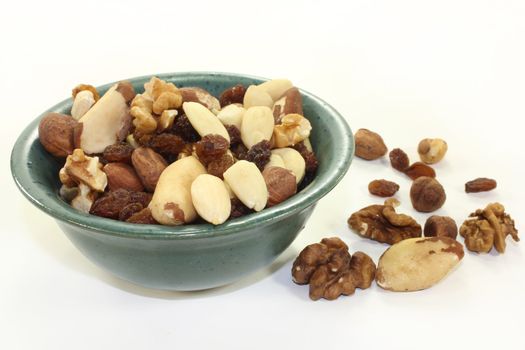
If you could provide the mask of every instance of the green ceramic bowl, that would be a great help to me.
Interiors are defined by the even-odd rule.
[[[218,226],[200,224],[171,227],[156,225],[136,225],[84,214],[72,208],[58,196],[59,187],[58,172],[64,160],[56,159],[46,152],[38,141],[38,124],[41,117],[49,112],[69,113],[72,105],[71,99],[60,102],[32,122],[21,134],[14,146],[11,157],[11,169],[15,182],[23,194],[37,207],[55,219],[62,230],[78,249],[90,260],[102,268],[124,279],[146,287],[169,290],[199,290],[228,284],[268,265],[289,246],[303,228],[315,207],[316,202],[328,193],[342,178],[350,166],[354,149],[353,135],[348,125],[338,112],[325,102],[312,94],[301,90],[304,106],[304,112],[313,126],[311,141],[319,159],[319,168],[315,180],[299,193],[282,203],[271,208],[230,221]],[[247,85],[260,83],[266,79],[243,75],[224,73],[191,72],[162,74],[157,76],[180,86],[199,86],[217,96],[226,88],[239,83]],[[146,76],[130,79],[138,93],[143,91],[143,85],[150,77]],[[113,83],[98,87],[99,92],[105,92]]]

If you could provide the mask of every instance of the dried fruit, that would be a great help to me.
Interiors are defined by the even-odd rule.
[[[454,239],[456,239],[458,233],[458,229],[455,221],[451,217],[443,216],[438,216],[434,215],[429,217],[426,222],[424,228],[424,233],[425,237],[448,237]]]
[[[475,252],[486,253],[490,251],[493,246],[500,253],[504,253],[506,246],[505,240],[507,235],[511,235],[514,241],[519,242],[518,232],[515,226],[514,220],[505,211],[504,206],[499,203],[491,203],[484,209],[479,209],[470,215],[468,219],[464,222],[460,228],[460,235],[465,238],[465,244],[468,249]]]
[[[38,133],[39,131],[39,141],[46,150],[48,152],[57,157],[66,157],[71,154],[75,148],[74,128],[79,124],[75,119],[70,116],[57,113],[49,113],[43,117],[39,124]]]
[[[140,211],[134,214],[127,219],[126,222],[130,223],[139,224],[158,224],[158,223],[153,217],[149,208],[145,208]]]
[[[144,190],[144,186],[136,173],[133,167],[125,163],[109,163],[104,166],[103,171],[107,174],[108,187],[110,191],[114,191],[118,189],[124,189],[130,191],[140,192]]]
[[[297,187],[295,175],[290,171],[284,168],[271,166],[273,167],[266,167],[262,173],[268,190],[268,199],[267,206],[270,207],[280,203],[292,196],[296,193]]]
[[[271,152],[281,157],[284,162],[286,169],[292,171],[296,177],[297,184],[299,184],[304,177],[305,174],[306,164],[304,159],[299,152],[292,148],[281,148],[277,149],[273,149]]]
[[[191,198],[195,209],[201,218],[214,225],[218,225],[223,223],[229,218],[231,211],[231,204],[229,194],[222,180],[215,176],[207,174],[201,174],[195,178],[191,185]]]
[[[130,217],[144,209],[143,205],[141,203],[135,202],[136,203],[131,203],[127,205],[121,209],[118,215],[118,220],[121,221],[127,221]]]
[[[265,140],[269,141],[272,136],[274,125],[274,120],[271,111],[268,107],[258,106],[249,108],[244,114],[240,131],[241,131],[241,137],[244,144],[247,148],[250,148],[261,141]]]
[[[184,141],[191,143],[198,141],[200,137],[196,130],[194,129],[186,115],[182,114],[176,118],[174,122],[172,127],[171,132],[182,137]]]
[[[428,177],[435,178],[436,176],[434,169],[429,166],[425,164],[420,162],[415,162],[417,163],[414,163],[404,170],[404,173],[408,176],[413,180],[415,180],[420,177]]]
[[[253,162],[258,167],[261,172],[269,161],[271,155],[270,144],[267,140],[263,140],[258,143],[252,146],[247,153],[244,159],[248,161]]]
[[[247,207],[256,211],[261,211],[266,205],[268,197],[268,191],[263,176],[255,164],[241,159],[228,169],[223,175],[226,182],[234,193],[236,197],[240,199]]]
[[[106,147],[103,152],[102,159],[106,162],[113,162],[126,163],[131,164],[131,156],[134,150],[132,146],[126,143],[120,143],[118,144],[114,144]]]
[[[496,188],[497,187],[497,183],[495,180],[487,178],[477,178],[477,179],[470,181],[465,184],[465,192],[468,193],[475,193],[479,192],[490,191]]]
[[[194,129],[195,129],[202,138],[207,135],[214,134],[219,135],[223,137],[229,142],[229,136],[227,131],[223,124],[219,120],[212,112],[202,105],[198,103],[194,102],[184,102],[182,106],[185,113]]]
[[[200,161],[205,165],[220,158],[225,154],[229,147],[229,141],[220,135],[210,134],[205,136],[199,141],[195,145],[195,151]]]
[[[153,216],[159,223],[166,225],[179,225],[191,222],[197,218],[197,214],[193,205],[190,192],[192,183],[199,175],[207,173],[204,167],[194,156],[189,156],[176,161],[167,167],[160,176],[151,201],[149,205]]]
[[[132,154],[132,162],[136,172],[147,191],[152,192],[154,191],[159,178],[161,174],[167,166],[167,163],[162,156],[151,149],[152,148],[138,147]]]
[[[446,200],[446,195],[443,187],[437,180],[430,177],[418,177],[413,183],[410,190],[410,196],[413,207],[420,212],[432,212],[442,207]]]
[[[356,288],[364,289],[369,288],[375,276],[376,268],[375,264],[369,256],[361,252],[356,252],[352,257],[348,251],[348,246],[336,236],[332,238],[324,238],[320,243],[312,244],[304,248],[294,262],[292,269],[292,278],[295,283],[300,284],[310,284],[309,296],[313,301],[322,298],[329,300],[335,300],[341,295],[350,295],[354,294]]]
[[[238,218],[243,216],[254,212],[254,211],[243,204],[239,199],[234,197],[230,199],[231,205],[231,211],[229,219],[231,219]]]
[[[273,134],[273,138],[276,147],[285,147],[292,146],[308,138],[312,129],[310,122],[304,116],[297,114],[288,114],[283,116],[279,124],[274,126]]]
[[[246,89],[243,85],[239,84],[225,90],[221,93],[219,98],[220,104],[223,108],[228,105],[236,103],[238,103],[242,104],[243,102]]]
[[[371,205],[360,210],[352,214],[348,220],[349,227],[362,236],[380,242],[390,244],[394,244],[402,240],[421,236],[422,232],[421,226],[410,216],[396,213],[394,207],[387,205]]]
[[[122,189],[106,193],[95,201],[91,207],[90,214],[107,218],[118,219],[121,211],[127,206],[133,203],[139,203],[142,207],[146,207],[152,196],[145,193],[136,193]]]
[[[173,134],[166,133],[162,133],[157,135],[153,135],[148,143],[148,146],[161,155],[166,158],[176,158],[180,152],[184,149],[185,145],[184,140],[180,136]]]
[[[432,139],[427,138],[421,141],[418,146],[418,152],[420,157],[423,162],[429,164],[433,164],[438,162],[443,159],[446,153],[448,148],[447,143],[443,140],[438,138]]]
[[[245,145],[241,143],[231,147],[231,151],[234,157],[238,160],[245,160],[247,155],[248,149],[244,146]]]
[[[447,237],[432,237],[428,238],[415,238],[404,240],[388,248],[379,259],[376,275],[376,282],[381,288],[392,291],[402,292],[415,291],[430,288],[441,280],[457,265],[464,255],[463,247],[459,242]]]
[[[313,174],[317,171],[318,165],[318,160],[314,152],[308,149],[308,148],[303,141],[293,146],[293,148],[299,152],[305,161],[305,172],[308,174]]]
[[[374,132],[367,129],[359,129],[355,135],[355,154],[356,156],[366,160],[374,160],[379,158],[383,156],[387,153],[387,148],[381,136]]]
[[[233,165],[235,161],[234,160],[231,154],[225,153],[217,159],[216,159],[212,161],[207,164],[207,172],[211,175],[213,175],[223,179],[223,175],[226,170]]]
[[[390,161],[393,168],[399,171],[404,172],[409,166],[409,159],[407,154],[402,150],[398,148],[394,148],[389,154]]]
[[[368,188],[369,192],[374,195],[382,197],[390,197],[394,195],[399,189],[399,185],[393,182],[382,179],[380,180],[373,180],[373,181],[369,183]]]
[[[230,146],[232,147],[242,143],[241,135],[240,131],[236,126],[232,125],[227,125],[226,128],[230,138]]]

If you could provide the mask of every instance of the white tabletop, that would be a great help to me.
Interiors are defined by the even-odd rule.
[[[525,83],[525,6],[522,0],[510,1],[374,1],[318,2],[200,1],[196,2],[108,1],[100,2],[40,1],[32,3],[12,2],[0,12],[1,51],[0,64],[2,192],[0,242],[0,349],[188,349],[355,349],[387,347],[409,349],[489,348],[522,349],[525,318],[525,244],[508,241],[505,255],[467,253],[458,268],[438,285],[425,291],[402,294],[384,291],[377,286],[331,302],[309,300],[307,287],[292,284],[290,270],[292,260],[304,246],[328,236],[339,236],[350,245],[350,251],[364,250],[376,261],[387,246],[361,238],[347,228],[346,218],[357,209],[382,200],[367,193],[367,182],[383,177],[400,183],[400,211],[414,216],[422,224],[428,215],[414,213],[408,197],[410,180],[390,168],[386,159],[370,162],[356,159],[338,188],[321,200],[301,235],[270,267],[229,286],[208,291],[184,293],[149,290],[125,282],[96,267],[79,253],[61,232],[55,221],[32,206],[16,189],[9,173],[9,153],[17,136],[39,113],[68,96],[72,87],[81,82],[97,85],[138,75],[175,71],[217,70],[291,79],[295,84],[325,99],[344,115],[353,130],[363,127],[380,132],[390,149],[401,146],[415,160],[418,141],[426,137],[442,137],[449,143],[449,153],[435,168],[447,192],[447,204],[435,214],[452,216],[459,224],[474,210],[496,200],[504,204],[522,231],[525,223],[523,130]],[[490,193],[466,195],[463,190],[465,181],[482,176],[498,179],[498,188]]]

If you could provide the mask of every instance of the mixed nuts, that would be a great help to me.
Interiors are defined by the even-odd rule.
[[[66,159],[65,164],[58,174],[63,186],[59,194],[75,208],[94,215],[135,223],[178,225],[194,222],[199,217],[212,224],[219,225],[230,219],[279,204],[292,196],[314,179],[319,162],[309,142],[312,126],[303,113],[301,93],[288,79],[278,79],[251,86],[236,85],[223,91],[218,98],[199,87],[179,87],[153,76],[144,86],[144,93],[137,94],[130,82],[119,82],[101,96],[93,86],[81,84],[74,88],[71,115],[50,113],[41,120],[39,127],[39,138],[42,145],[52,155]]]

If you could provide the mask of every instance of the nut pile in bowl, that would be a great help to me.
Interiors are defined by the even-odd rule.
[[[51,113],[43,117],[39,125],[39,139],[44,148],[54,156],[66,159],[58,175],[62,184],[59,195],[76,209],[94,215],[133,223],[146,224],[180,225],[195,222],[200,218],[215,225],[281,203],[309,184],[314,179],[318,162],[309,140],[312,126],[303,114],[301,93],[288,79],[278,79],[251,86],[235,85],[222,92],[218,99],[200,87],[178,88],[172,83],[153,77],[144,86],[144,92],[138,95],[129,82],[118,82],[102,96],[91,85],[80,85],[73,89],[73,104],[70,115]]]

